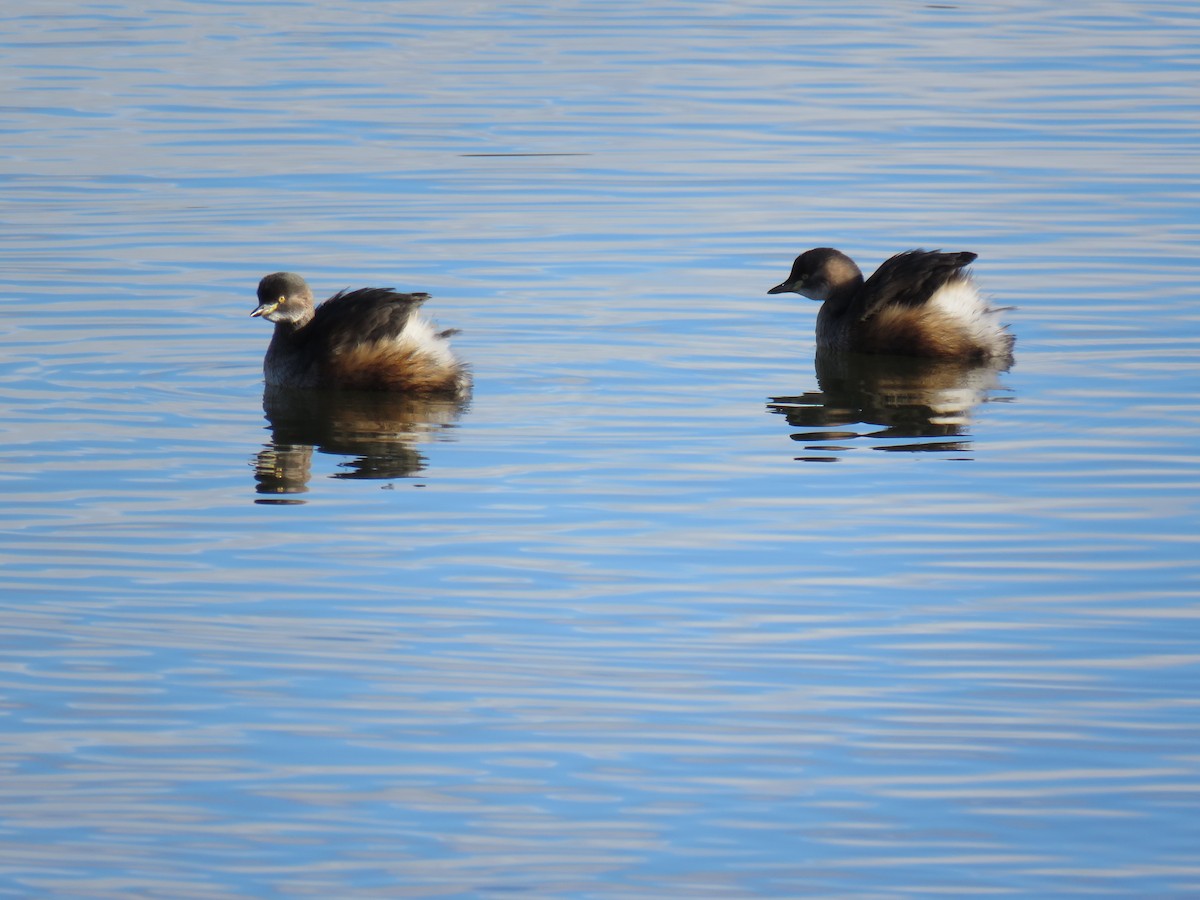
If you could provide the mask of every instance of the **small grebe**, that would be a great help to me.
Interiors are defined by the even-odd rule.
[[[263,277],[257,289],[259,304],[250,315],[271,321],[276,326],[264,360],[265,383],[273,387],[398,391],[415,395],[464,397],[470,392],[471,380],[467,368],[456,359],[446,338],[455,331],[438,331],[418,309],[430,296],[424,293],[402,294],[386,288],[368,288],[340,292],[314,309],[312,292],[303,278],[293,273],[280,272]]]
[[[798,256],[787,279],[767,293],[795,292],[822,303],[815,328],[819,349],[913,356],[969,359],[1010,358],[1014,339],[999,321],[999,312],[981,296],[964,268],[977,258],[977,253],[912,250],[890,257],[865,283],[860,269],[848,256],[832,248],[815,248]]]

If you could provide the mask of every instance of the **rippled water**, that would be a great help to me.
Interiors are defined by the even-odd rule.
[[[790,3],[167,3],[154,8],[50,2],[5,14],[0,240],[1,683],[0,895],[72,897],[602,897],[1189,896],[1200,894],[1200,622],[1197,260],[1200,16],[1188,3],[829,5],[809,10]],[[465,410],[382,397],[306,404],[262,394],[261,361],[270,330],[249,317],[259,276],[282,268],[303,271],[319,294],[371,283],[432,292],[429,307],[476,370],[476,396]],[[767,293],[802,248],[836,245],[869,267],[912,245],[977,251],[976,277],[1008,314],[1019,343],[1010,371],[814,358],[815,303]]]

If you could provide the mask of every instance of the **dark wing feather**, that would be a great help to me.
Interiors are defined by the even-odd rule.
[[[977,258],[977,254],[967,251],[949,253],[917,249],[900,253],[885,261],[864,284],[856,300],[856,318],[860,320],[868,319],[881,309],[890,305],[919,307],[928,301],[932,295],[949,281],[959,276],[959,271]]]
[[[401,333],[414,313],[430,296],[425,293],[403,294],[388,288],[365,288],[340,292],[317,307],[312,320],[302,331],[303,337],[320,344],[311,348],[316,359],[329,359],[345,348],[361,344],[385,341]]]

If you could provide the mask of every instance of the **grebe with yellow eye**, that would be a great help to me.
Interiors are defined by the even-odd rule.
[[[273,387],[398,391],[421,396],[464,397],[470,393],[471,379],[467,367],[455,358],[447,339],[455,330],[438,331],[419,309],[430,295],[423,293],[402,294],[388,288],[367,288],[341,292],[314,308],[312,292],[302,276],[281,271],[262,278],[258,287],[258,306],[249,314],[274,323],[275,329],[264,360],[265,383]]]

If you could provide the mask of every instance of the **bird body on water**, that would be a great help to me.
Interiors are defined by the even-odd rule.
[[[798,256],[787,279],[767,293],[795,292],[822,303],[815,328],[818,348],[824,350],[962,359],[1003,359],[1011,357],[1014,338],[1000,322],[1000,312],[982,297],[964,268],[977,258],[977,253],[913,250],[900,253],[885,261],[871,277],[864,281],[861,270],[848,256],[832,248],[815,248]]]
[[[456,358],[447,339],[454,330],[438,331],[419,309],[430,295],[423,293],[400,293],[388,288],[367,288],[341,292],[314,308],[312,293],[304,279],[293,273],[280,272],[263,277],[258,288],[259,305],[250,313],[274,323],[275,329],[264,360],[264,380],[271,387],[396,391],[414,395],[463,397],[470,393],[471,379],[467,367]]]

